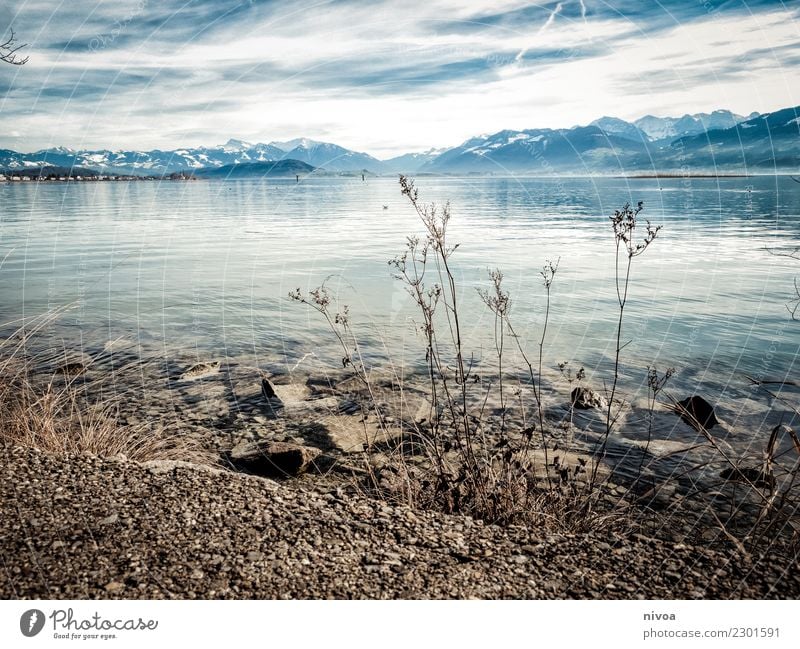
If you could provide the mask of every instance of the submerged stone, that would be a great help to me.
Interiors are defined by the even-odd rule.
[[[582,387],[577,387],[572,390],[570,400],[572,407],[580,409],[593,409],[591,408],[602,409],[608,407],[608,402],[604,396],[588,388]]]
[[[678,414],[685,422],[696,429],[698,423],[707,430],[711,429],[719,423],[713,407],[702,397],[696,395],[678,402]]]
[[[726,480],[740,482],[748,483],[758,488],[771,489],[775,487],[776,481],[774,475],[756,468],[746,467],[741,467],[737,468],[728,468],[720,473],[720,477]]]
[[[198,379],[215,374],[219,371],[220,365],[220,361],[215,361],[213,362],[200,362],[193,365],[181,374],[179,378],[183,381]]]

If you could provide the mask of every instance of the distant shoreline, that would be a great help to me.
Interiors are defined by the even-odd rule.
[[[687,174],[638,174],[619,176],[620,177],[630,179],[672,179],[695,178],[706,179],[729,178],[748,178],[754,176],[751,174],[738,173],[726,174],[699,173],[689,173]],[[777,176],[786,174],[765,174]]]
[[[41,182],[54,183],[63,182],[82,183],[86,182],[157,181],[209,181],[226,182],[244,180],[283,180],[295,182],[316,178],[358,179],[362,174],[358,172],[338,172],[315,170],[314,172],[295,174],[266,174],[218,176],[195,176],[191,171],[161,175],[112,174],[78,175],[68,176],[60,175],[39,176],[31,174],[11,174],[0,172],[0,185],[23,184],[30,182]],[[686,179],[703,180],[750,178],[775,178],[786,177],[791,178],[795,175],[787,171],[776,173],[683,173],[586,174],[571,174],[567,173],[547,175],[537,174],[515,174],[469,173],[465,174],[433,173],[408,174],[417,177],[451,179],[512,179],[516,180],[531,179],[551,180],[566,179],[614,179],[637,180],[682,180]],[[365,173],[366,179],[396,179],[396,175]]]

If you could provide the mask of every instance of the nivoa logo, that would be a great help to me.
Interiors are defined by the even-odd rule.
[[[31,637],[35,636],[43,629],[45,622],[45,616],[43,612],[37,609],[30,609],[22,614],[20,618],[20,629],[23,635],[27,637]]]

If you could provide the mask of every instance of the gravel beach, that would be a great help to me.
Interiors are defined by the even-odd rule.
[[[800,593],[798,558],[778,553],[746,558],[731,551],[695,547],[635,535],[625,539],[611,535],[553,536],[523,527],[500,528],[462,517],[437,515],[389,505],[308,481],[283,482],[178,463],[140,464],[123,459],[102,459],[90,456],[57,457],[9,445],[0,447],[0,514],[3,522],[0,532],[0,595],[4,598],[390,598],[796,598]]]

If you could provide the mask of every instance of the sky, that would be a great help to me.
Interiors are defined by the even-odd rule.
[[[343,0],[276,2],[257,0],[0,0],[0,32],[12,26],[30,59],[25,66],[0,65],[0,147],[26,152],[59,145],[79,149],[170,149],[221,144],[233,137],[255,143],[309,136],[381,157],[456,145],[473,136],[508,129],[572,127],[606,115],[632,120],[647,114],[674,116],[726,108],[743,115],[800,105],[800,1],[688,0],[567,0],[533,3],[514,0]]]

